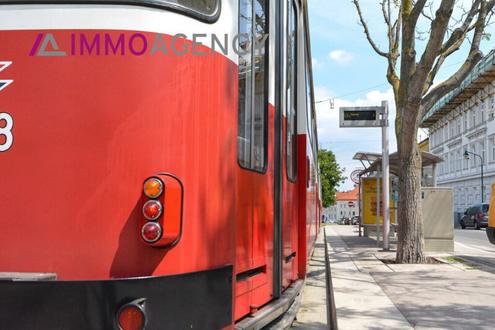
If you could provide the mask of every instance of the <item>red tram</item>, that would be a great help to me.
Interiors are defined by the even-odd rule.
[[[320,193],[317,159],[317,142],[306,0],[76,0],[0,0],[0,328],[4,329],[188,329],[261,328],[290,308],[305,276],[307,263],[319,229]]]

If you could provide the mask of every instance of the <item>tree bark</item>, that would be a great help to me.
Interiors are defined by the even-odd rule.
[[[398,142],[399,164],[399,186],[398,221],[398,244],[396,258],[396,263],[425,263],[421,199],[421,172],[422,164],[421,153],[416,142],[416,136],[418,128],[418,123],[417,116],[413,115],[413,109],[409,108],[402,111],[403,116],[403,120],[400,131],[397,137]]]

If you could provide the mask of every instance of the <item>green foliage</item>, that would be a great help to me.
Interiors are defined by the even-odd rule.
[[[320,170],[320,175],[322,190],[322,197],[323,207],[328,207],[335,203],[335,196],[337,188],[345,179],[343,175],[344,169],[340,167],[336,160],[334,153],[330,150],[320,149],[318,152],[318,158]]]

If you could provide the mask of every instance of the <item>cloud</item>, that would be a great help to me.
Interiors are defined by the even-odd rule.
[[[334,152],[340,165],[345,168],[345,177],[349,178],[350,173],[357,168],[362,168],[362,164],[359,161],[351,160],[355,153],[359,151],[381,153],[381,128],[339,128],[339,108],[346,106],[375,106],[380,105],[383,100],[388,101],[390,110],[389,119],[390,125],[389,130],[390,152],[396,151],[396,140],[394,134],[395,129],[394,125],[395,111],[393,92],[391,89],[385,91],[373,90],[367,93],[363,96],[355,99],[347,98],[334,98],[335,93],[323,86],[315,86],[315,92],[316,102],[333,98],[334,108],[330,108],[330,102],[327,101],[316,103],[318,134],[320,148],[329,149]],[[352,189],[353,183],[348,178],[340,189]]]
[[[341,65],[350,63],[354,58],[354,54],[351,53],[341,49],[337,49],[330,52],[328,56],[330,59],[336,62]]]

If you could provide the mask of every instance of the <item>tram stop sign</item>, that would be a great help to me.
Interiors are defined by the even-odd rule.
[[[382,127],[382,121],[380,115],[384,113],[384,107],[377,106],[375,107],[340,107],[340,111],[339,115],[340,119],[340,128],[351,127]]]

